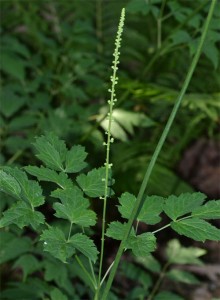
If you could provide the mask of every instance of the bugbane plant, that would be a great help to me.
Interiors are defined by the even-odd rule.
[[[110,133],[113,120],[113,109],[117,99],[115,90],[118,80],[117,73],[119,61],[121,41],[125,17],[125,10],[122,11],[116,38],[111,80],[108,117],[108,127],[106,131],[106,155],[104,166],[85,173],[87,152],[83,146],[75,145],[68,149],[64,141],[51,132],[36,138],[34,144],[36,155],[41,162],[41,166],[27,166],[21,169],[9,167],[4,167],[0,170],[1,188],[2,192],[14,198],[15,202],[4,212],[0,223],[0,227],[6,229],[13,225],[23,228],[29,226],[35,233],[36,239],[51,258],[59,261],[65,266],[73,264],[79,268],[82,280],[91,288],[86,297],[103,300],[107,299],[114,278],[123,252],[130,250],[136,259],[147,258],[156,248],[156,233],[169,227],[177,233],[197,241],[211,240],[220,241],[220,230],[207,221],[220,218],[220,200],[206,202],[206,196],[200,192],[191,194],[172,195],[167,198],[156,196],[147,196],[146,189],[148,181],[155,163],[169,131],[198,61],[205,39],[216,1],[212,0],[199,46],[180,93],[148,168],[137,197],[127,192],[123,193],[118,200],[118,210],[125,222],[114,221],[106,225],[107,201],[113,193],[112,186],[114,182],[112,175],[113,166],[110,160],[110,149],[114,140]],[[90,227],[96,225],[97,215],[89,205],[96,199],[103,202],[102,229],[100,243],[96,245],[91,237]],[[106,269],[105,254],[105,238],[110,238],[120,241],[120,245],[114,261]],[[162,211],[170,220],[165,226],[152,232],[145,232],[139,233],[139,223],[154,225],[160,222]],[[53,218],[58,222],[48,222],[48,216],[43,214],[43,205],[50,203],[52,198]],[[146,291],[145,296],[154,297],[156,290],[152,288],[152,293]],[[70,295],[70,299],[79,299],[74,295]],[[48,188],[50,192],[50,198],[48,194]]]

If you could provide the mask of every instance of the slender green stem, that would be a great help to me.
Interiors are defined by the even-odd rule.
[[[170,227],[171,224],[170,223],[164,226],[159,229],[156,230],[152,232],[154,234],[167,228]]]
[[[76,254],[75,257],[78,263],[88,278],[92,284],[94,288],[95,291],[96,289],[96,285],[94,281],[93,280],[93,279],[89,273],[86,269],[85,267],[78,256]]]
[[[67,242],[68,241],[70,240],[71,233],[72,231],[72,227],[73,223],[71,222],[70,222],[70,226],[68,236]]]
[[[167,0],[163,0],[162,3],[160,10],[159,15],[157,19],[157,48],[159,49],[161,48],[162,34],[162,21],[163,21],[162,19],[163,13],[166,3]]]
[[[193,59],[185,80],[181,90],[166,125],[159,141],[149,164],[137,197],[137,200],[127,224],[124,235],[119,247],[115,260],[115,262],[111,270],[104,292],[102,296],[102,300],[106,300],[118,267],[123,251],[125,247],[125,243],[130,233],[134,220],[138,214],[144,202],[144,198],[143,196],[145,191],[151,174],[160,152],[169,132],[180,105],[188,87],[194,71],[200,56],[205,39],[207,35],[208,29],[213,13],[216,2],[216,0],[213,0],[211,3],[208,15],[205,23],[200,41],[195,55]]]
[[[157,291],[158,290],[163,279],[170,264],[170,261],[168,261],[164,266],[160,273],[159,277],[157,281],[154,286],[154,287],[151,293],[147,299],[148,300],[152,300]]]

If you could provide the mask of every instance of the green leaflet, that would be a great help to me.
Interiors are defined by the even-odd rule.
[[[206,198],[207,197],[203,194],[198,192],[199,193],[192,193],[194,194],[187,193],[176,196],[173,195],[169,196],[165,202],[164,208],[164,212],[174,221],[179,217],[191,212],[191,211],[199,206],[203,203]]]
[[[54,288],[50,293],[51,300],[68,300],[67,296],[64,295],[58,288]]]
[[[220,219],[220,200],[216,200],[216,201],[213,200],[208,202],[204,205],[192,211],[192,217],[196,217],[204,219]]]
[[[55,134],[51,132],[43,136],[36,138],[34,145],[37,151],[38,152],[36,156],[48,167],[56,171],[61,171],[69,173],[76,173],[80,171],[88,164],[84,161],[88,154],[85,152],[85,148],[79,145],[73,146],[68,152],[66,145],[64,141],[59,139]]]
[[[61,190],[59,189],[51,193],[52,196],[60,199],[62,203],[55,203],[53,206],[56,211],[55,215],[59,218],[63,218],[68,220],[72,223],[77,224],[81,226],[86,227],[95,225],[96,221],[96,215],[93,211],[88,209],[89,205],[89,203],[88,199],[84,198],[82,192],[79,188],[75,187],[71,189],[65,190]]]
[[[171,292],[164,291],[159,293],[155,296],[154,300],[185,300],[185,299],[176,294]]]
[[[17,198],[20,198],[20,195],[21,189],[17,181],[14,177],[2,170],[0,170],[0,188],[4,193],[9,194]]]
[[[69,242],[78,250],[95,263],[97,259],[98,253],[97,249],[93,241],[87,236],[85,234],[77,233],[70,238]]]
[[[27,202],[33,207],[37,207],[43,204],[44,202],[44,197],[42,194],[42,190],[40,186],[37,181],[29,180],[25,172],[21,171],[20,169],[16,168],[5,167],[4,170],[9,174],[14,177],[19,184],[21,190],[20,194],[20,198],[26,202]]]
[[[104,186],[105,172],[105,167],[101,167],[101,168],[91,170],[91,171],[86,174],[88,175],[83,174],[79,175],[76,179],[77,182],[86,195],[87,195],[94,198],[103,196],[104,194],[105,184]]]
[[[170,240],[166,249],[166,255],[169,260],[171,263],[182,264],[190,264],[203,265],[202,260],[199,259],[199,257],[206,254],[206,250],[202,249],[203,248],[191,247],[185,247],[180,244],[179,240],[176,239]]]
[[[82,253],[87,257],[93,261],[95,262],[97,259],[98,252],[93,241],[89,239],[89,237],[83,234],[79,233],[78,233],[74,235],[68,240],[67,241],[64,235],[64,234],[60,229],[55,227],[51,227],[50,229],[43,231],[40,240],[44,241],[44,250],[50,252],[52,255],[60,260],[65,263],[67,259],[71,257],[76,251],[75,252],[76,249]]]
[[[67,149],[65,144],[63,140],[61,140],[53,133],[49,133],[44,136],[38,137],[35,142],[34,145],[37,151],[38,152],[36,156],[48,167],[54,170],[59,171],[64,171],[64,166],[63,164],[65,160],[67,152]]]
[[[34,176],[36,176],[39,181],[47,181],[56,183],[59,186],[63,189],[71,188],[73,187],[73,183],[72,182],[65,173],[58,173],[55,171],[48,168],[46,168],[42,166],[40,168],[38,167],[32,166],[28,166],[23,168],[30,174]]]
[[[191,273],[186,271],[175,269],[171,269],[166,275],[168,278],[174,281],[182,282],[188,284],[198,284],[201,282]]]
[[[151,233],[144,233],[139,235],[135,235],[134,229],[132,229],[131,233],[126,243],[126,244],[125,248],[131,249],[134,254],[134,255],[143,257],[147,255],[151,252],[155,250],[156,246],[156,240],[155,236]],[[106,232],[106,236],[110,237],[117,240],[122,240],[125,230],[127,224],[125,223],[121,223],[117,221],[110,223]]]
[[[49,228],[51,229],[45,230],[43,232],[39,240],[44,241],[44,250],[48,252],[60,260],[64,263],[66,263],[67,258],[71,257],[75,252],[75,250],[74,246],[67,242],[63,232],[58,228],[54,227]]]
[[[172,229],[174,230],[181,235],[184,235],[197,241],[201,241],[210,240],[216,241],[220,240],[220,229],[218,229],[207,222],[201,219],[195,218],[191,218],[193,219],[186,219],[176,222],[172,222],[171,225]]]
[[[144,257],[148,255],[150,255],[148,254],[156,249],[156,238],[153,233],[148,232],[150,233],[145,233],[135,236],[133,236],[129,237],[128,242],[129,247],[136,256],[140,257]]]
[[[29,254],[24,254],[14,263],[13,268],[21,268],[23,272],[23,281],[25,281],[28,275],[31,274],[37,270],[41,268],[41,264],[33,255]]]
[[[139,214],[137,218],[137,220],[143,222],[147,224],[151,224],[152,225],[158,223],[161,219],[159,215],[162,212],[163,208],[164,198],[157,196],[147,196]],[[134,206],[136,200],[135,196],[131,194],[126,192],[119,198],[119,203],[121,204],[118,209],[122,216],[123,217],[129,219],[130,216]]]
[[[3,216],[0,221],[0,228],[7,226],[11,224],[16,224],[18,227],[23,228],[24,226],[28,226],[31,225],[36,230],[39,225],[44,223],[44,217],[42,213],[32,210],[30,206],[27,203],[20,201],[13,205],[7,210],[3,213]]]
[[[87,152],[85,152],[85,148],[79,145],[75,145],[77,146],[73,146],[67,153],[66,158],[65,168],[65,172],[70,173],[76,173],[80,171],[86,167],[87,165],[87,163],[83,160],[85,160],[87,156]]]

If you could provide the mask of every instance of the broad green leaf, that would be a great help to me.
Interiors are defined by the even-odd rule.
[[[170,240],[166,249],[166,254],[168,259],[171,263],[184,264],[192,264],[201,265],[203,264],[202,260],[199,259],[199,257],[206,254],[206,250],[202,249],[203,248],[191,247],[185,247],[180,244],[179,240],[175,239],[171,240],[171,242]]]
[[[184,235],[197,241],[203,241],[208,240],[219,241],[220,239],[220,229],[218,229],[207,222],[201,219],[195,218],[191,218],[193,219],[187,219],[180,221],[171,223],[171,227],[178,233],[182,235]]]
[[[26,62],[21,58],[14,53],[13,52],[9,53],[3,52],[1,54],[1,63],[0,67],[3,71],[19,80],[23,81],[25,76],[25,72]]]
[[[64,141],[59,139],[56,135],[51,132],[44,136],[43,136],[36,138],[34,145],[37,151],[37,155],[36,156],[48,167],[57,171],[64,171],[64,166],[63,164],[65,160],[67,152],[67,149],[65,144]]]
[[[54,288],[50,293],[51,300],[68,300],[67,296],[64,295],[58,288]]]
[[[87,173],[87,175],[83,174],[79,175],[76,179],[77,182],[86,195],[96,198],[96,197],[100,197],[104,195],[105,185],[104,181],[103,181],[105,177],[105,169],[106,168],[102,167],[98,169],[94,169]]]
[[[14,87],[9,85],[2,88],[1,87],[0,95],[1,103],[0,110],[2,114],[6,117],[10,117],[18,111],[25,103],[25,98],[16,94],[13,88]]]
[[[0,190],[7,194],[9,194],[19,199],[20,197],[21,189],[17,181],[14,177],[2,170],[0,170]]]
[[[214,201],[215,200],[207,202],[205,205],[204,205],[192,211],[192,217],[200,218],[205,219],[220,219],[220,200]]]
[[[166,273],[166,276],[170,279],[174,281],[182,282],[188,284],[199,284],[200,282],[193,274],[189,272],[176,269],[173,269]]]
[[[30,206],[37,207],[44,203],[44,197],[42,194],[42,190],[40,186],[37,181],[29,180],[25,172],[22,171],[17,168],[4,167],[5,171],[15,178],[19,184],[21,188],[20,198],[32,205]]]
[[[69,242],[78,250],[95,263],[97,259],[98,252],[96,247],[93,241],[87,236],[85,234],[77,233],[70,238]]]
[[[164,212],[174,221],[179,217],[191,212],[192,211],[203,203],[206,198],[207,197],[203,194],[198,192],[199,193],[194,193],[192,194],[188,193],[182,194],[178,196],[170,195],[165,202],[164,208]]]
[[[39,240],[44,241],[44,250],[48,252],[63,262],[66,263],[67,258],[71,257],[75,252],[75,248],[69,243],[67,241],[65,237],[63,232],[58,228],[54,227],[49,228],[51,229],[45,230],[43,232]]]
[[[66,189],[74,187],[71,181],[66,174],[62,172],[58,174],[57,172],[48,168],[46,168],[42,166],[40,168],[38,167],[32,166],[28,166],[23,168],[30,174],[34,176],[36,176],[39,181],[46,181],[53,182],[60,186],[62,189]]]
[[[65,166],[65,172],[70,173],[76,173],[80,171],[86,167],[87,165],[87,164],[84,160],[86,159],[87,155],[86,151],[85,153],[85,148],[79,145],[75,145],[77,146],[74,146],[67,152]]]
[[[147,196],[139,214],[137,218],[138,221],[144,222],[144,223],[153,225],[159,222],[161,218],[159,216],[163,209],[163,204],[164,200],[162,197],[156,196]],[[135,203],[137,198],[133,195],[126,192],[119,198],[119,203],[121,204],[118,209],[122,216],[123,217],[129,219]]]
[[[20,237],[15,236],[15,235],[10,232],[8,232],[1,230],[0,239],[1,250],[0,253],[0,264],[4,263],[11,260],[16,259],[14,258],[19,257],[24,253],[26,253],[30,251],[32,246],[32,242],[30,238],[20,236]]]
[[[150,233],[145,233],[135,236],[133,236],[129,237],[128,242],[128,248],[132,249],[132,253],[133,252],[135,256],[142,257],[149,255],[149,253],[154,251],[156,248],[156,238],[153,234],[149,232]]]
[[[186,300],[180,296],[176,294],[171,292],[164,291],[162,292],[161,292],[154,297],[154,300]]]
[[[31,274],[39,269],[41,266],[40,262],[32,255],[30,254],[26,254],[24,255],[23,255],[14,263],[13,268],[21,268],[23,272],[23,281],[25,281],[28,275]]]
[[[39,225],[44,223],[44,217],[42,213],[32,210],[30,206],[27,203],[20,201],[12,205],[7,211],[3,212],[3,216],[0,221],[0,228],[13,224],[17,225],[19,228],[23,228],[25,226],[32,226],[36,230]]]
[[[55,215],[59,218],[61,218],[68,219],[71,223],[80,225],[81,226],[86,227],[95,225],[96,221],[96,215],[93,211],[88,209],[89,205],[89,200],[83,197],[82,191],[78,188],[76,187],[71,188],[73,189],[63,190],[57,190],[51,193],[52,196],[60,199],[62,203],[55,203],[53,206],[56,211]]]

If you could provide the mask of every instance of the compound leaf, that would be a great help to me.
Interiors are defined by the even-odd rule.
[[[44,216],[39,212],[32,210],[30,206],[27,203],[20,201],[13,205],[7,210],[3,213],[3,217],[0,221],[0,228],[3,227],[7,226],[11,224],[16,224],[18,227],[23,228],[24,226],[28,226],[31,225],[36,230],[39,225],[44,223]]]
[[[63,262],[66,263],[67,258],[71,257],[75,252],[75,247],[66,241],[64,234],[60,229],[55,227],[52,227],[47,230],[44,230],[40,238],[41,241],[44,241],[44,250],[48,252]]]
[[[57,172],[48,168],[46,168],[42,166],[40,168],[38,167],[32,166],[28,166],[23,168],[30,174],[36,177],[40,181],[46,181],[53,182],[60,186],[61,188],[65,189],[73,187],[73,185],[70,179],[69,180],[66,174],[62,172],[58,174]]]
[[[62,218],[67,219],[72,223],[77,224],[81,226],[86,227],[95,225],[96,221],[96,215],[93,211],[88,209],[89,205],[89,203],[88,199],[84,198],[81,190],[77,187],[73,187],[72,189],[65,190],[61,190],[59,189],[51,193],[52,196],[60,199],[62,203],[55,203],[53,207],[56,211],[56,214],[55,214],[58,218]]]
[[[220,200],[215,201],[215,200],[207,202],[205,205],[204,205],[192,211],[192,217],[200,218],[205,219],[220,219]]]
[[[156,246],[156,238],[153,233],[148,232],[150,233],[145,233],[135,236],[130,236],[128,240],[128,248],[130,248],[136,257],[144,257],[148,255],[149,255],[149,253],[155,250]]]
[[[86,167],[87,165],[87,164],[84,160],[86,159],[87,155],[86,151],[85,153],[85,148],[79,145],[75,145],[77,146],[74,146],[67,152],[65,166],[65,172],[70,173],[76,173],[80,171]]]
[[[83,174],[79,175],[76,180],[77,180],[77,182],[86,195],[96,198],[97,197],[103,196],[105,191],[105,185],[103,180],[105,177],[105,168],[103,167],[100,168],[91,170],[91,171],[86,174],[88,175]]]
[[[95,263],[97,259],[98,252],[96,247],[93,241],[87,236],[85,234],[77,233],[70,238],[69,242],[78,250]]]
[[[65,144],[63,140],[61,140],[53,133],[48,133],[47,135],[38,137],[35,142],[34,145],[38,153],[36,156],[48,167],[57,171],[64,171],[64,167],[63,164],[65,160],[67,152],[67,149]]]
[[[169,278],[174,281],[182,282],[188,284],[198,284],[201,282],[191,273],[186,271],[174,269],[172,269],[165,275]]]
[[[19,198],[20,197],[21,189],[17,181],[14,177],[2,170],[0,170],[0,188],[4,193],[9,194],[17,198]]]
[[[165,202],[164,210],[167,215],[174,221],[179,217],[191,212],[193,210],[202,204],[206,198],[207,197],[203,194],[198,192],[199,193],[192,193],[194,194],[186,193],[182,194],[178,196],[170,195]]]
[[[207,222],[201,219],[195,218],[191,218],[193,219],[186,219],[176,222],[172,222],[171,225],[172,229],[173,229],[178,233],[181,235],[184,235],[197,241],[203,241],[208,240],[219,241],[220,239],[220,229],[218,229]]]

